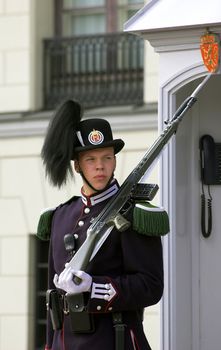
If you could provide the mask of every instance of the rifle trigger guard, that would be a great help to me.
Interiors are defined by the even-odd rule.
[[[131,223],[122,215],[119,212],[116,216],[111,218],[108,222],[108,224],[113,225],[115,226],[118,231],[122,232],[126,230],[130,227]]]

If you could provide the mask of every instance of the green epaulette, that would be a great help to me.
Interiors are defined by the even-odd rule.
[[[163,208],[157,207],[145,201],[136,202],[133,212],[133,229],[142,234],[150,236],[161,236],[167,234],[169,231],[169,218],[167,212]]]
[[[51,232],[51,228],[53,216],[56,210],[64,205],[69,203],[78,198],[80,197],[76,196],[73,196],[65,202],[57,206],[57,207],[45,209],[41,214],[39,220],[37,228],[37,237],[42,240],[46,240],[46,241],[50,239]]]
[[[37,237],[42,240],[46,240],[46,241],[50,239],[51,229],[52,219],[56,208],[52,208],[54,209],[46,209],[40,216],[37,228]]]

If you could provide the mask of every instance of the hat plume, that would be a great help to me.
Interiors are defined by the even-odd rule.
[[[71,100],[67,100],[59,107],[49,124],[46,135],[44,143],[42,148],[41,155],[45,167],[46,175],[51,183],[55,186],[60,187],[67,182],[68,175],[73,176],[73,173],[70,161],[71,161],[73,154],[74,145],[76,137],[76,129],[80,122],[81,118],[81,107],[79,103],[75,101]]]

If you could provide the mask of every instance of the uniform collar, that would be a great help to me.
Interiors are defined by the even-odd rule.
[[[87,206],[93,206],[99,203],[100,203],[116,194],[119,188],[119,186],[118,182],[114,179],[113,179],[110,185],[103,191],[98,194],[94,194],[90,196],[86,196],[81,189],[81,196],[83,203]]]

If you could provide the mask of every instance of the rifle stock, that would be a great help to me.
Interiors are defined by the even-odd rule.
[[[125,204],[130,198],[132,189],[139,181],[168,142],[173,135],[175,134],[182,119],[187,110],[192,107],[195,102],[197,101],[196,96],[201,89],[205,84],[212,74],[208,74],[192,93],[181,105],[177,110],[170,121],[167,124],[167,126],[160,136],[156,140],[149,150],[145,154],[138,164],[128,176],[121,186],[116,196],[112,197],[108,204],[104,208],[100,214],[94,219],[87,231],[87,237],[85,241],[71,260],[68,265],[70,265],[76,270],[84,270],[93,256],[96,246],[105,234],[110,226],[114,224],[114,220]],[[75,279],[75,283],[80,283],[80,281]],[[106,234],[105,240],[108,236]]]

